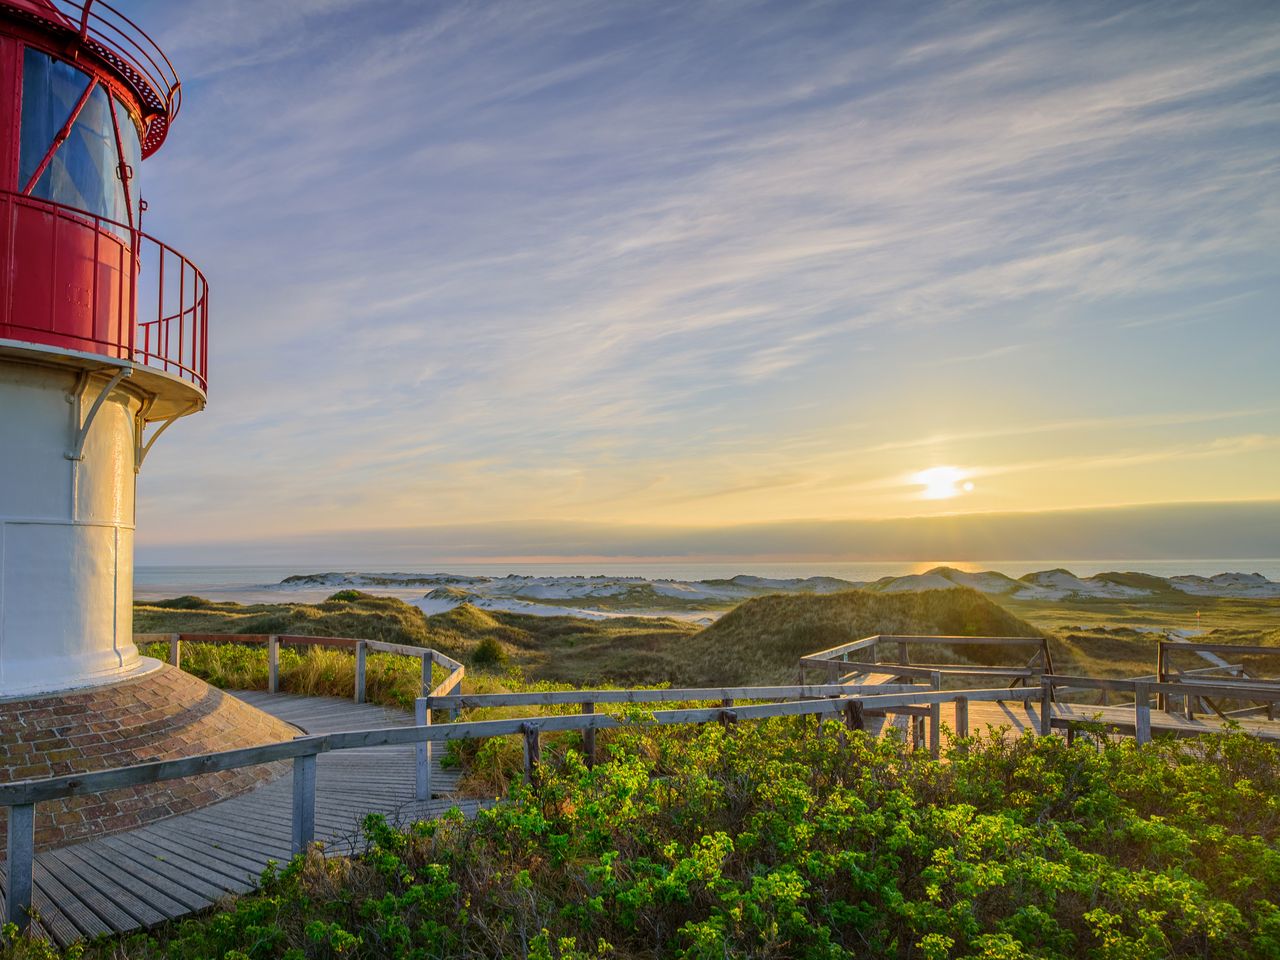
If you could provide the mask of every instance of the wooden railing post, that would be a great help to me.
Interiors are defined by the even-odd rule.
[[[421,659],[421,691],[420,696],[425,697],[430,696],[433,686],[433,659],[428,655],[424,655]]]
[[[316,766],[317,758],[314,753],[295,757],[293,763],[293,788],[291,834],[291,849],[294,854],[305,853],[314,840],[315,822]]]
[[[941,703],[934,703],[929,705],[928,730],[928,739],[931,756],[935,759],[939,759],[941,750]]]
[[[963,739],[969,737],[969,702],[967,697],[961,696],[957,696],[954,702],[955,706],[955,733],[958,738]]]
[[[34,856],[34,804],[19,804],[8,807],[7,860],[7,880],[5,922],[16,924],[20,931],[26,931],[29,927],[32,896]]]
[[[732,709],[735,702],[734,698],[723,698],[721,702],[721,712],[719,718],[721,725],[727,729],[732,724],[736,722],[736,712]],[[821,719],[818,724],[821,725]]]
[[[583,730],[583,745],[586,763],[589,768],[594,766],[596,761],[596,731],[594,727],[588,727]],[[595,704],[591,702],[584,702],[581,706],[581,714],[590,715],[595,713]]]
[[[169,663],[177,668],[181,668],[181,643],[180,634],[175,633],[170,635],[169,644]]]
[[[366,676],[367,644],[363,639],[356,642],[355,655],[354,703],[363,704],[366,698]]]
[[[1135,735],[1138,744],[1142,745],[1150,742],[1152,737],[1151,730],[1151,717],[1150,692],[1148,684],[1140,682],[1134,684],[1135,702]]]
[[[1165,642],[1162,638],[1157,641],[1157,660],[1156,681],[1161,684],[1166,683],[1165,652]],[[1166,694],[1162,690],[1157,697],[1157,707],[1162,711],[1168,711],[1168,699]]]
[[[433,748],[432,742],[420,742],[415,745],[415,796],[418,801],[432,800],[431,767]],[[430,726],[432,721],[431,712],[428,706],[429,700],[423,696],[415,699],[415,723],[419,726]]]
[[[911,746],[914,751],[922,750],[925,745],[925,717],[910,713],[909,718],[909,723],[911,731]]]
[[[832,660],[827,662],[827,680],[829,684],[835,684],[839,682],[840,673],[839,670],[839,665],[837,661]]]
[[[273,635],[268,637],[268,691],[276,694],[279,690],[279,640],[278,636]]]
[[[1052,703],[1053,697],[1052,684],[1049,679],[1041,677],[1041,701],[1039,723],[1039,731],[1042,736],[1049,736],[1052,731]]]
[[[849,700],[846,704],[844,709],[846,726],[852,730],[865,730],[865,722],[863,714],[863,706],[860,700]]]
[[[520,727],[524,737],[524,774],[526,783],[534,784],[537,774],[537,768],[540,763],[540,738],[539,725],[535,722],[527,722]]]

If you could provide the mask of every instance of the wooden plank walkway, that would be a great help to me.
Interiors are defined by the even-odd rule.
[[[136,829],[40,853],[35,863],[33,905],[40,918],[35,930],[63,947],[78,939],[139,929],[210,907],[222,897],[251,890],[270,859],[285,863],[290,857],[292,778],[287,774],[241,796]],[[316,837],[332,852],[345,853],[361,849],[360,819],[369,812],[383,813],[392,823],[403,825],[439,814],[456,805],[470,816],[481,804],[440,797],[427,803],[414,800],[414,746],[346,750],[317,757]],[[237,697],[311,734],[412,724],[412,716],[401,711],[334,698],[253,692],[236,692]],[[457,772],[440,768],[438,746],[432,772],[433,792],[447,795],[456,788]]]

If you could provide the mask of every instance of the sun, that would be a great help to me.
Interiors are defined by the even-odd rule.
[[[939,466],[923,470],[909,477],[911,483],[922,486],[921,497],[925,499],[949,499],[974,490],[974,483],[966,479],[968,472],[954,466]]]

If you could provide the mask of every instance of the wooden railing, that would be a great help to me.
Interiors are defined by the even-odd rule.
[[[827,682],[834,682],[867,675],[889,675],[896,677],[963,676],[1010,680],[1010,686],[1029,686],[1043,673],[1053,673],[1052,661],[1046,638],[1040,637],[974,637],[895,635],[877,635],[826,649],[799,659],[799,682],[804,683],[807,669],[823,670]],[[910,652],[913,645],[950,648],[984,646],[1031,649],[1031,655],[1022,667],[913,662]],[[885,656],[886,648],[892,653]]]
[[[1212,678],[1209,682],[1219,685],[1263,686],[1280,688],[1280,681],[1272,677],[1251,676],[1242,664],[1223,661],[1218,655],[1243,656],[1267,656],[1280,658],[1280,648],[1256,645],[1244,645],[1161,639],[1158,643],[1156,679],[1162,682],[1198,687],[1203,685],[1205,676]],[[1234,711],[1223,710],[1215,700],[1197,689],[1181,691],[1178,695],[1163,694],[1159,695],[1159,708],[1168,709],[1170,699],[1180,699],[1188,718],[1197,707],[1200,713],[1212,712],[1225,719],[1254,713],[1257,707]],[[1175,653],[1192,653],[1212,662],[1211,666],[1185,670],[1172,661]],[[1266,701],[1262,707],[1268,720],[1275,720],[1275,701]],[[1261,702],[1249,696],[1237,696],[1230,698],[1255,703]]]
[[[1134,697],[1134,722],[1098,718],[1103,725],[1125,730],[1132,729],[1138,744],[1148,743],[1152,740],[1151,703],[1152,695],[1162,696],[1172,694],[1183,696],[1188,692],[1188,684],[1141,680],[1109,679],[1045,674],[1041,679],[1040,733],[1048,736],[1054,726],[1065,726],[1073,721],[1052,717],[1052,704],[1060,694],[1095,690],[1128,693]],[[1247,685],[1232,681],[1220,683],[1196,681],[1192,686],[1198,695],[1227,697],[1252,700],[1274,704],[1280,700],[1280,685]]]
[[[433,649],[370,640],[336,637],[320,637],[301,635],[160,633],[134,635],[135,644],[168,643],[168,663],[181,668],[183,644],[228,644],[266,647],[268,666],[268,691],[274,693],[279,691],[279,651],[282,646],[307,646],[342,649],[352,652],[355,658],[353,700],[357,703],[365,703],[367,690],[366,673],[368,652],[376,652],[409,657],[421,660],[421,697],[443,696],[457,689],[465,676],[465,668],[463,664]],[[438,686],[433,686],[433,663],[450,672]]]

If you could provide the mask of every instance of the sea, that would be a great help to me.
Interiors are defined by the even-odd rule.
[[[332,571],[378,573],[392,572],[429,574],[438,573],[500,577],[510,574],[534,576],[625,576],[652,579],[699,580],[727,578],[740,574],[774,578],[828,576],[858,582],[922,572],[940,565],[971,571],[995,570],[1015,578],[1033,572],[1062,567],[1081,577],[1109,571],[1140,572],[1166,577],[1191,574],[1208,576],[1225,572],[1257,573],[1280,582],[1280,558],[1264,559],[1198,559],[1176,560],[1122,559],[1077,559],[886,562],[849,562],[827,561],[801,562],[680,562],[591,560],[579,562],[450,562],[432,561],[407,565],[401,560],[387,564],[363,563],[356,565],[136,565],[135,570],[135,598],[158,599],[188,594],[246,602],[282,599],[278,584],[290,575],[323,573]]]

